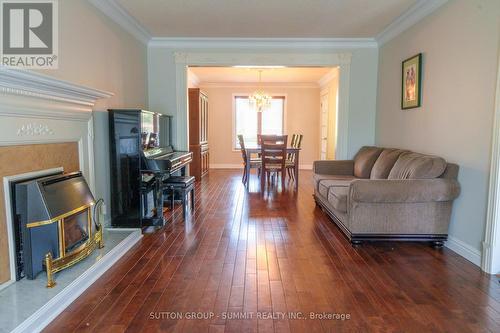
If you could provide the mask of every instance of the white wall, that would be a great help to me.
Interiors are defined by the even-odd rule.
[[[147,51],[146,47],[114,23],[107,17],[85,0],[59,1],[59,69],[42,71],[45,75],[50,75],[61,79],[114,93],[112,98],[99,101],[94,109],[94,116],[96,179],[96,198],[103,197],[108,204],[108,213],[110,198],[108,128],[107,108],[115,107],[134,107],[145,108],[147,104]]]
[[[378,145],[404,148],[437,155],[460,165],[459,180],[463,190],[455,204],[450,228],[451,246],[459,247],[462,252],[468,253],[471,259],[477,263],[484,234],[486,210],[494,102],[500,32],[500,0],[457,0],[450,1],[430,16],[381,47],[379,55],[378,96],[376,140]],[[401,61],[420,52],[423,52],[423,99],[421,109],[400,110],[401,78]]]
[[[319,159],[319,112],[319,87],[311,84],[269,85],[264,83],[258,86],[235,84],[207,85],[200,84],[200,88],[206,93],[209,99],[209,134],[210,162],[212,167],[231,166],[242,166],[241,151],[233,149],[233,98],[235,94],[251,94],[258,88],[263,90],[272,95],[285,96],[286,120],[283,132],[291,139],[291,135],[295,133],[304,135],[302,143],[302,149],[299,157],[301,166],[305,168],[311,168],[313,161]]]
[[[378,50],[374,48],[336,49],[315,49],[311,48],[299,50],[275,49],[215,49],[199,48],[195,50],[177,49],[162,47],[149,48],[148,77],[149,106],[151,110],[161,112],[175,116],[177,111],[176,90],[176,77],[174,52],[222,52],[226,51],[234,53],[269,53],[273,52],[297,54],[320,52],[325,54],[351,52],[352,56],[350,68],[350,85],[348,147],[348,154],[351,158],[361,146],[374,143],[375,135],[376,91],[377,80]],[[185,124],[177,123],[178,117],[174,117],[175,131],[185,131]]]

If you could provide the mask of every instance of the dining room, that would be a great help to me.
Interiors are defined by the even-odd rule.
[[[204,97],[208,110],[207,118],[208,130],[206,141],[209,168],[207,172],[211,169],[241,169],[241,181],[252,192],[265,189],[288,190],[297,190],[298,179],[302,170],[311,170],[314,159],[335,159],[337,124],[338,68],[324,67],[245,66],[234,67],[188,67],[188,89]],[[271,150],[272,156],[263,151],[265,146]]]

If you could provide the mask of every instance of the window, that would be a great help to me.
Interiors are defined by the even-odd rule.
[[[245,144],[252,145],[257,145],[257,134],[272,135],[283,135],[284,119],[284,112],[285,96],[273,96],[269,107],[262,112],[258,112],[252,107],[250,105],[248,96],[236,96],[234,99],[234,104],[235,124],[234,129],[235,131],[233,148],[240,149],[237,137],[240,134],[244,136]]]

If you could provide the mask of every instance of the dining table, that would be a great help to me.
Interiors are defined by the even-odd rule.
[[[293,147],[289,146],[291,147],[287,147],[287,154],[294,154],[294,177],[295,179],[294,184],[295,190],[298,190],[299,170],[299,158],[300,148]],[[247,161],[245,162],[247,175],[251,174],[250,173],[250,162],[251,156],[257,154],[261,154],[261,145],[249,145],[245,147]]]

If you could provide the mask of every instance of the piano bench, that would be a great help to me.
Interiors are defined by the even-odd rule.
[[[164,190],[169,191],[171,196],[170,203],[172,211],[174,207],[175,195],[176,192],[180,193],[183,207],[183,215],[185,219],[188,209],[188,197],[191,192],[191,208],[194,212],[195,204],[195,177],[191,176],[173,176],[168,178],[163,182],[163,186]]]

